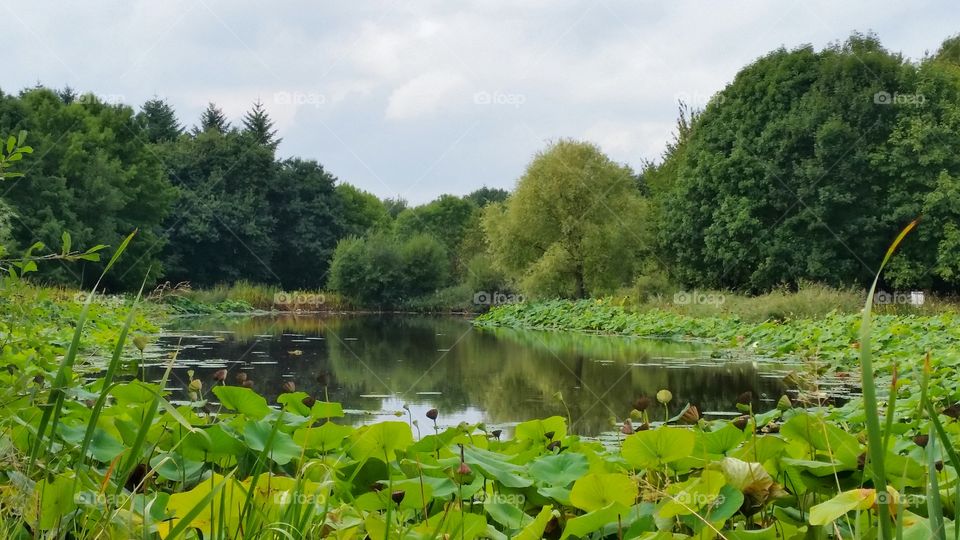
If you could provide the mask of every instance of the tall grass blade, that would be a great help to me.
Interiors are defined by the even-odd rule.
[[[860,347],[861,375],[868,442],[868,456],[871,463],[874,487],[878,492],[886,490],[885,457],[886,448],[882,445],[884,441],[881,431],[877,402],[877,396],[872,363],[871,338],[871,318],[874,294],[884,268],[900,244],[909,232],[917,226],[917,219],[904,228],[889,247],[869,290],[864,308],[860,332]],[[889,502],[885,496],[878,503],[878,509],[881,540],[889,540],[893,538],[889,508]],[[892,410],[887,414],[893,414]]]

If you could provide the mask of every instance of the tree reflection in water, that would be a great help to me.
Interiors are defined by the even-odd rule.
[[[441,410],[441,425],[483,421],[491,425],[505,425],[533,418],[568,414],[555,394],[562,393],[578,434],[595,435],[610,429],[610,417],[626,418],[637,398],[667,387],[674,395],[669,411],[675,415],[688,401],[703,411],[734,411],[737,396],[748,390],[754,394],[756,411],[771,408],[783,390],[781,366],[745,360],[711,358],[711,348],[695,343],[562,333],[476,329],[464,318],[402,315],[371,315],[309,316],[281,315],[234,318],[183,318],[158,343],[161,357],[181,343],[176,370],[194,369],[209,389],[213,372],[226,365],[232,373],[226,380],[233,385],[233,372],[245,370],[257,390],[273,402],[287,379],[317,398],[338,401],[354,412],[346,419],[358,424],[398,412],[406,402],[426,426],[422,413],[433,406]],[[162,368],[154,364],[147,375],[159,378]],[[651,418],[661,419],[663,410],[655,403]]]

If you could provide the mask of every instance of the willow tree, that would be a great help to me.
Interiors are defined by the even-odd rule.
[[[519,180],[514,193],[504,202],[488,205],[484,212],[483,225],[495,263],[513,279],[524,293],[538,296],[581,297],[609,292],[631,280],[648,238],[645,222],[646,202],[640,195],[632,170],[611,160],[592,144],[562,139],[537,155]]]

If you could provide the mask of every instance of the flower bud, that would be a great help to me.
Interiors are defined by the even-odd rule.
[[[220,369],[213,373],[213,379],[218,382],[223,382],[226,378],[227,374],[227,370],[225,369]]]
[[[634,433],[634,429],[630,420],[628,419],[623,422],[621,429],[621,433],[625,435],[630,435]]]
[[[287,393],[291,393],[295,392],[296,388],[296,386],[294,382],[289,380],[284,382],[281,386],[282,391]]]

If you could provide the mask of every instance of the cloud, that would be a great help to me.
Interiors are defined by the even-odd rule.
[[[928,0],[893,6],[864,0],[775,3],[751,0],[638,3],[628,0],[535,0],[517,3],[504,0],[422,1],[379,0],[333,3],[293,0],[269,6],[250,0],[170,0],[108,0],[94,8],[82,3],[39,0],[15,5],[0,4],[7,46],[3,90],[10,93],[39,82],[123,98],[135,107],[156,94],[170,98],[184,124],[193,125],[209,100],[221,105],[235,123],[255,99],[262,98],[281,132],[280,154],[317,159],[342,179],[386,197],[404,192],[416,204],[445,192],[465,193],[482,185],[511,188],[531,156],[547,142],[566,136],[592,139],[615,158],[638,169],[643,160],[658,158],[674,129],[678,98],[700,106],[732,80],[739,69],[778,46],[823,45],[846,38],[851,31],[875,31],[887,47],[916,59],[956,31],[953,4],[946,0]]]

